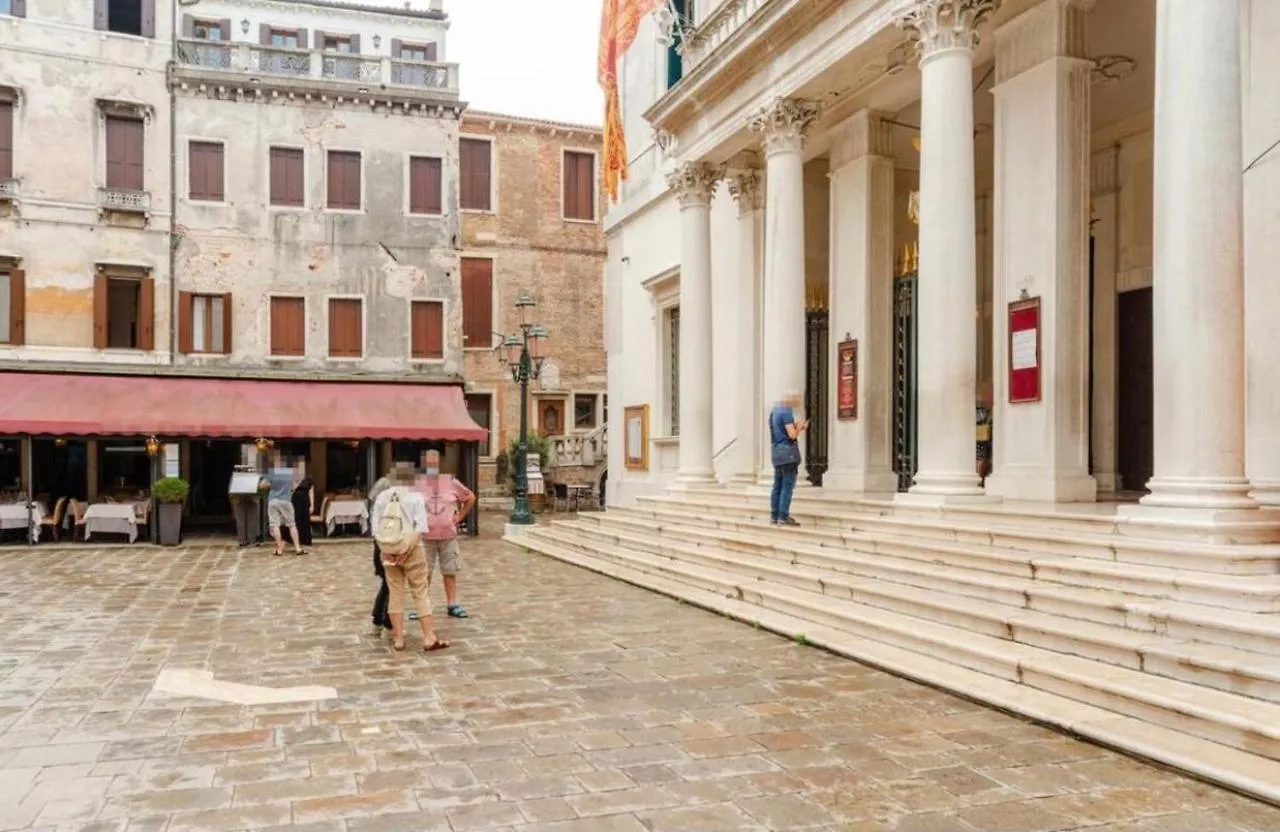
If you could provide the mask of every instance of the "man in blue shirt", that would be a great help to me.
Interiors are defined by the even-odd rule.
[[[269,529],[275,543],[275,555],[282,556],[285,550],[280,526],[288,526],[296,555],[307,554],[300,546],[294,509],[292,501],[292,493],[299,480],[296,471],[287,465],[277,450],[273,455],[271,468],[263,475],[270,487],[268,495],[268,521]]]
[[[799,407],[801,400],[798,392],[789,392],[773,406],[768,420],[771,442],[771,461],[774,468],[774,478],[770,501],[771,523],[795,526],[800,525],[790,516],[790,507],[801,459],[797,438],[810,426],[808,419],[797,419],[795,409]]]

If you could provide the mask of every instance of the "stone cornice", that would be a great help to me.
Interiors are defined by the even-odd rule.
[[[830,167],[834,170],[853,160],[869,155],[885,157],[893,157],[892,125],[888,122],[886,114],[877,111],[861,110],[832,129],[830,135]]]
[[[986,17],[1000,7],[1002,0],[915,0],[914,5],[902,12],[896,21],[899,27],[910,32],[923,61],[940,52],[954,49],[973,50],[978,46],[980,38],[978,28]]]
[[[464,118],[464,124],[487,125],[490,130],[500,126],[510,129],[518,127],[529,129],[534,132],[546,131],[553,135],[560,133],[593,137],[597,140],[602,139],[603,129],[599,126],[554,121],[468,109]]]
[[[667,175],[667,182],[670,189],[674,192],[681,207],[692,207],[709,205],[717,183],[723,177],[723,172],[720,168],[701,162],[684,163]]]
[[[766,153],[771,154],[779,152],[797,152],[801,150],[806,132],[821,112],[818,102],[805,100],[779,97],[751,118],[749,124],[750,130],[763,134]]]
[[[350,89],[350,85],[327,85],[313,82],[302,84],[292,79],[273,79],[269,77],[248,78],[239,76],[219,81],[202,77],[199,73],[187,74],[178,66],[171,71],[169,83],[175,93],[192,97],[204,97],[214,100],[320,106],[339,108],[374,110],[399,114],[460,120],[466,108],[465,102],[423,94],[413,90],[381,89],[362,92]]]
[[[995,85],[1000,84],[1055,57],[1087,59],[1087,41],[1088,13],[1095,0],[1044,0],[1039,4],[996,29],[996,68]]]

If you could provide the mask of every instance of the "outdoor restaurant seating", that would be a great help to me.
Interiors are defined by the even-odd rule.
[[[45,516],[40,519],[40,527],[36,536],[38,541],[43,535],[45,529],[49,530],[54,541],[59,541],[59,531],[68,501],[68,497],[60,497],[56,502],[52,516]]]

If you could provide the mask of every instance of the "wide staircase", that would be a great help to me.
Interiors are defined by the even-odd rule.
[[[801,528],[769,525],[766,495],[721,488],[642,498],[636,508],[614,509],[530,529],[515,541],[537,552],[659,592],[1178,769],[1280,805],[1280,586],[1280,545],[1209,545],[1121,533],[1114,516],[912,507],[828,495],[814,488],[799,492],[792,510]]]

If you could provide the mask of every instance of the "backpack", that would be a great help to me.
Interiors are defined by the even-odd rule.
[[[386,554],[394,557],[406,554],[409,550],[414,532],[413,524],[408,517],[401,502],[399,493],[392,491],[389,496],[387,504],[377,520],[374,537],[381,551]]]

